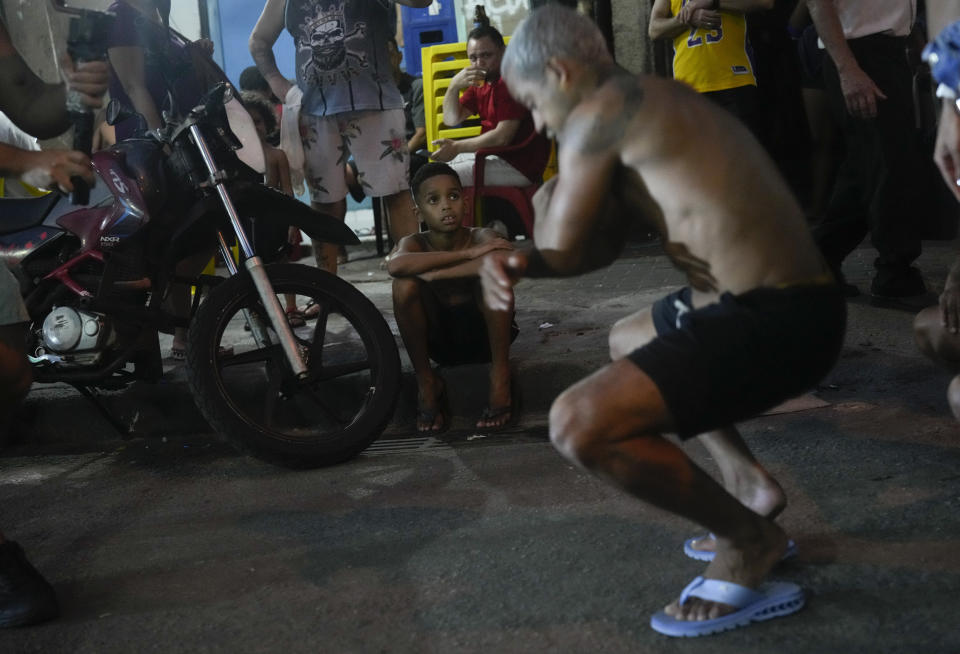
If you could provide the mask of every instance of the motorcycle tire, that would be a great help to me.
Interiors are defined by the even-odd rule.
[[[293,468],[309,468],[333,465],[354,458],[380,436],[393,415],[400,387],[401,371],[397,344],[382,314],[368,298],[346,281],[316,268],[295,264],[272,264],[265,267],[282,307],[287,293],[295,295],[299,307],[304,299],[314,302],[320,314],[312,320],[297,319],[293,332],[308,370],[306,379],[298,379],[292,372],[249,274],[244,270],[213,288],[198,310],[190,325],[187,356],[187,376],[199,409],[217,433],[242,450],[264,460]],[[259,343],[253,333],[267,337]]]

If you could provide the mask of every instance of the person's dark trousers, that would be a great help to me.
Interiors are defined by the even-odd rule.
[[[734,88],[716,91],[704,92],[703,96],[709,99],[735,116],[758,138],[760,138],[760,117],[758,111],[758,88],[752,84]]]
[[[847,112],[836,68],[830,57],[824,57],[824,81],[831,109],[843,130],[847,153],[838,173],[832,195],[823,219],[814,229],[814,236],[828,263],[841,280],[841,263],[869,232],[879,255],[875,262],[877,272],[872,288],[873,295],[905,296],[916,295],[924,291],[922,276],[910,265],[921,253],[920,222],[914,213],[918,205],[915,193],[920,187],[915,181],[916,172],[923,169],[915,135],[912,89],[912,73],[906,55],[904,38],[874,35],[847,41],[859,64],[887,97],[878,101],[878,114],[874,119],[855,119]]]

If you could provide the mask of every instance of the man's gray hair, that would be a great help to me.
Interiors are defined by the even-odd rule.
[[[520,25],[511,37],[502,62],[502,68],[506,76],[524,79],[541,79],[547,63],[551,57],[565,58],[594,63],[612,62],[605,39],[596,25],[588,18],[571,9],[555,4],[548,4],[533,11]]]

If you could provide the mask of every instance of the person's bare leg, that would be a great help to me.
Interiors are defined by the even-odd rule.
[[[697,440],[704,445],[719,467],[724,488],[749,509],[772,520],[782,512],[787,502],[786,496],[781,486],[757,460],[752,454],[736,428],[731,426],[726,428],[705,433],[698,436]],[[715,551],[716,545],[715,540],[709,536],[691,542],[692,549],[703,551]]]
[[[418,413],[417,430],[421,432],[437,431],[444,428],[449,417],[443,414],[438,401],[444,390],[444,382],[430,365],[427,337],[428,331],[428,316],[422,292],[423,281],[415,278],[394,278],[392,287],[395,318],[406,350],[413,366],[418,386]],[[419,417],[421,412],[435,415],[432,423],[423,422]]]
[[[951,333],[943,326],[940,307],[936,305],[920,311],[914,319],[914,333],[917,346],[922,353],[935,362],[954,372],[960,372],[960,334]]]
[[[337,271],[339,248],[338,244],[325,243],[315,239],[311,239],[314,254],[317,267],[330,273],[336,275]],[[325,203],[321,202],[312,202],[311,206],[316,210],[343,221],[346,213],[346,197],[338,201]]]
[[[647,308],[620,319],[614,324],[608,337],[608,342],[611,361],[615,361],[626,356],[631,352],[652,341],[657,336],[651,313],[651,308]]]
[[[187,284],[172,284],[168,296],[168,307],[172,314],[178,317],[185,318],[190,316],[192,301],[191,286]],[[196,253],[178,262],[176,269],[176,276],[186,278],[195,278],[199,276],[210,261],[213,256],[213,250]],[[175,351],[186,352],[188,329],[183,327],[176,327],[174,331],[174,337],[170,348]]]
[[[748,508],[761,515],[773,519],[786,507],[786,497],[780,485],[760,464],[752,454],[740,435],[733,426],[699,435],[698,440],[705,446],[718,465],[724,488]],[[622,358],[655,338],[656,330],[649,309],[645,309],[619,320],[611,331],[609,339],[611,360]],[[691,545],[695,550],[714,551],[716,547],[714,539],[709,537],[694,540]]]
[[[754,588],[758,586],[781,557],[787,542],[786,534],[772,521],[748,509],[689,459],[681,449],[662,437],[660,433],[673,431],[673,423],[659,390],[649,376],[628,360],[619,359],[563,392],[554,403],[550,412],[550,433],[552,442],[564,456],[638,498],[699,523],[718,536],[717,554],[702,575],[707,578],[720,579]],[[665,610],[677,619],[698,620],[713,618],[731,612],[733,607],[691,597],[682,607],[673,601]]]
[[[481,292],[478,286],[477,299],[485,320],[491,356],[490,379],[488,408],[494,412],[488,419],[481,418],[475,425],[479,428],[499,428],[509,422],[516,407],[512,407],[511,382],[509,363],[509,355],[511,328],[513,311],[494,311],[488,308],[483,301]],[[501,412],[496,410],[509,406],[511,411]]]
[[[412,197],[407,189],[384,198],[388,217],[389,230],[391,238],[395,244],[399,242],[401,238],[418,232],[418,222]]]

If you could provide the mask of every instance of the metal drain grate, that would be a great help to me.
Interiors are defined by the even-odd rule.
[[[419,437],[415,438],[380,440],[375,442],[361,453],[364,455],[374,456],[390,454],[404,454],[420,452],[428,450],[446,449],[450,449],[449,445],[433,437]]]

